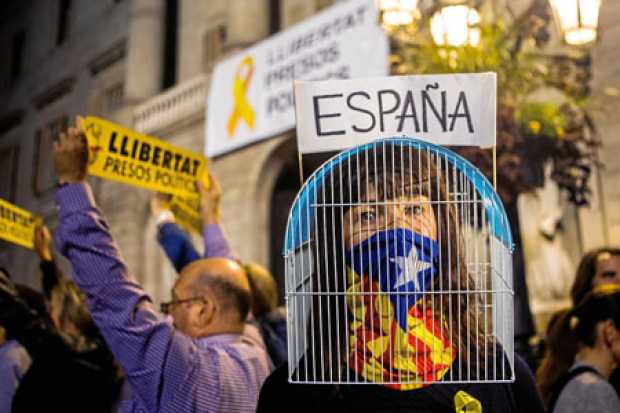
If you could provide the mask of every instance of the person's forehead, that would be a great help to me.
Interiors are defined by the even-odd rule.
[[[187,283],[187,277],[185,277],[181,274],[177,279],[174,284],[171,290],[172,294],[176,296],[182,295],[183,292],[186,287]]]
[[[607,252],[599,254],[597,258],[597,267],[600,269],[615,268],[620,266],[620,256],[611,254]]]
[[[400,194],[392,197],[390,196],[379,196],[379,200],[376,193],[369,193],[367,197],[360,201],[360,205],[367,206],[367,202],[381,201],[384,197],[391,202],[410,203],[418,203],[428,201],[429,197],[423,193]]]

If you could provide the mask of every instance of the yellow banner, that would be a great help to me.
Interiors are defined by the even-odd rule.
[[[200,203],[198,198],[189,199],[177,196],[173,196],[168,206],[171,212],[174,214],[176,222],[187,231],[202,234],[202,218],[200,212]]]
[[[0,238],[24,247],[34,249],[34,230],[36,225],[40,219],[31,213],[4,200],[0,199]]]
[[[159,139],[145,135],[105,120],[91,116],[85,118],[83,126],[87,137],[90,154],[88,173],[93,175],[152,190],[192,199],[198,197],[197,181],[202,178],[204,183],[208,187],[207,161],[205,157],[188,150],[177,147]]]

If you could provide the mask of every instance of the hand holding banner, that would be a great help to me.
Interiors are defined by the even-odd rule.
[[[197,199],[192,198],[192,199],[173,196],[169,203],[168,207],[175,217],[177,223],[184,229],[189,232],[193,232],[197,234],[202,234],[203,227],[203,223],[200,211],[200,201]]]
[[[198,197],[197,179],[208,180],[207,169],[207,161],[205,157],[188,150],[177,147],[159,139],[138,133],[127,128],[99,118],[88,116],[83,123],[83,128],[87,138],[90,152],[88,174],[140,187],[184,197],[194,198]]]
[[[343,150],[384,137],[407,135],[440,145],[454,145],[488,147],[495,146],[496,130],[496,75],[492,73],[467,74],[418,75],[344,80],[332,80],[316,82],[295,81],[295,92],[298,148],[300,153],[308,153]]]
[[[0,238],[15,244],[31,249],[34,247],[34,230],[40,219],[36,217],[28,211],[18,207],[4,200],[0,199]]]
[[[148,189],[173,195],[168,206],[173,213],[179,225],[190,231],[201,233],[202,229],[197,184],[199,178],[208,187],[207,159],[203,156],[175,146],[153,137],[147,136],[108,121],[90,116],[82,123],[88,142],[90,155],[88,173],[97,176]]]

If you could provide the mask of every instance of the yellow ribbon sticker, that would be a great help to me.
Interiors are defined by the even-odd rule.
[[[235,133],[239,120],[243,119],[250,129],[254,130],[255,122],[255,114],[254,110],[247,99],[247,91],[254,72],[254,63],[252,57],[246,56],[242,61],[238,67],[233,82],[233,91],[234,105],[233,110],[228,120],[227,127],[228,137],[232,138]]]
[[[159,139],[145,135],[105,120],[88,115],[83,122],[83,127],[87,138],[90,153],[88,173],[103,178],[117,181],[127,184],[187,198],[197,198],[199,194],[197,184],[200,178],[208,188],[207,160],[204,156],[185,149],[180,148]]]
[[[455,395],[454,399],[455,409],[456,413],[482,413],[483,410],[480,401],[464,391],[460,390]]]
[[[0,199],[0,238],[10,242],[30,249],[34,249],[34,231],[35,227],[41,220],[28,211],[18,207],[4,200]]]

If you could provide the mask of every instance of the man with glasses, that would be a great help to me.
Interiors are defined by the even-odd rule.
[[[119,411],[177,412],[182,411],[205,412],[254,412],[259,389],[269,372],[269,361],[258,331],[245,323],[250,303],[250,292],[247,278],[241,266],[230,258],[208,258],[196,261],[183,269],[172,291],[172,300],[161,308],[169,313],[167,317],[156,311],[150,299],[129,273],[111,236],[105,219],[95,203],[89,186],[85,181],[89,153],[78,119],[78,127],[61,134],[54,146],[54,162],[60,185],[56,195],[60,216],[56,239],[59,248],[72,264],[76,283],[87,293],[89,307],[93,317],[126,375],[132,389],[132,397],[120,402]]]

